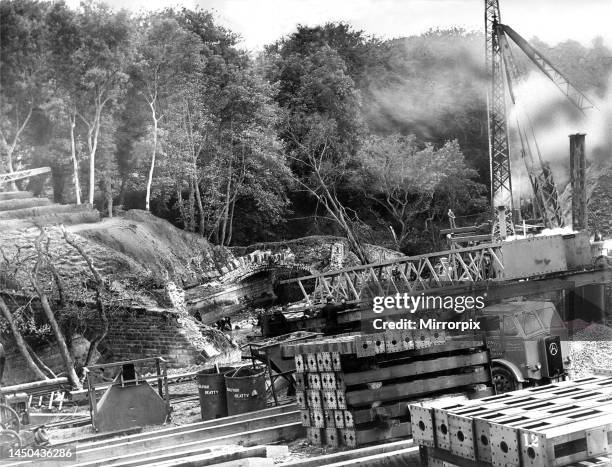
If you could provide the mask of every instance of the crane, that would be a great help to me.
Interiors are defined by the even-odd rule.
[[[497,32],[497,25],[500,20],[499,0],[485,0],[485,39],[486,49],[485,54],[487,70],[491,73],[491,97],[488,101],[488,117],[491,196],[491,207],[495,210],[493,218],[493,230],[492,234],[494,239],[503,239],[510,235],[514,235],[512,186],[505,99],[505,92],[501,49]]]
[[[565,224],[556,186],[551,169],[543,160],[531,121],[525,109],[517,103],[514,90],[515,85],[524,82],[523,76],[518,68],[503,30],[504,25],[498,25],[498,33],[507,79],[508,91],[513,104],[517,107],[517,127],[521,144],[521,153],[534,194],[534,203],[546,226],[550,228],[561,227]],[[533,153],[537,153],[537,162]]]
[[[499,0],[485,0],[486,66],[490,73],[492,86],[490,99],[488,103],[490,164],[491,170],[491,195],[492,209],[499,211],[494,215],[493,230],[493,238],[498,240],[514,233],[514,226],[512,220],[512,189],[506,113],[505,92],[507,88],[512,101],[516,106],[516,100],[513,86],[522,82],[522,75],[516,64],[510,48],[508,38],[512,40],[531,61],[550,79],[572,104],[582,112],[595,106],[592,101],[569,81],[565,75],[512,28],[501,23],[499,4]],[[551,169],[542,157],[529,116],[524,109],[519,109],[517,123],[523,158],[535,197],[535,203],[547,227],[561,227],[564,223],[556,186]]]

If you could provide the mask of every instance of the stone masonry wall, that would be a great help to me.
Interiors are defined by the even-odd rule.
[[[121,309],[113,311],[110,320],[109,332],[98,348],[102,355],[100,361],[118,361],[158,356],[168,359],[170,367],[179,367],[201,363],[205,360],[206,356],[193,345],[189,329],[178,319],[185,319],[180,313],[171,309]],[[34,380],[35,376],[27,367],[10,334],[2,334],[1,338],[7,352],[7,364],[2,384],[14,384]],[[35,349],[37,353],[54,372],[62,373],[61,360],[57,352],[57,347],[54,343]],[[79,345],[86,349],[88,343],[81,337],[75,340],[74,345]],[[5,301],[14,306],[19,302],[19,297],[11,296],[10,300],[5,297]],[[92,337],[96,325],[86,332],[84,337]],[[37,310],[37,303],[32,301],[33,308]]]

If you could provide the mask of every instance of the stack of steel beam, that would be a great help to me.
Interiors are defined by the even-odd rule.
[[[592,462],[593,458],[612,453],[612,376],[594,376],[487,397],[476,401],[445,403],[433,401],[410,404],[413,440],[421,446],[425,465],[489,466],[518,467],[561,467],[573,465],[577,462]]]
[[[297,402],[310,442],[320,445],[343,445],[354,447],[385,439],[409,436],[411,432],[408,407],[408,402],[430,397],[469,393],[475,397],[493,394],[488,350],[481,341],[450,341],[443,333],[419,330],[410,332],[391,332],[372,334],[340,335],[282,347],[283,356],[295,359],[296,371]]]

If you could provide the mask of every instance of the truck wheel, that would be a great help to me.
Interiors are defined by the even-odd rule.
[[[516,379],[511,371],[504,367],[500,366],[492,366],[492,377],[493,383],[496,389],[496,393],[499,394],[514,391],[519,389],[519,383]]]

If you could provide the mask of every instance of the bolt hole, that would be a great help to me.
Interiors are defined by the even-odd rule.
[[[462,442],[463,442],[465,438],[465,437],[462,431],[460,431],[457,433],[457,437],[461,443]]]
[[[424,341],[425,340],[425,336],[421,335],[420,338],[421,341]]]
[[[437,333],[434,333],[434,338],[438,338],[439,337],[439,333],[435,332]]]
[[[443,423],[440,427],[440,430],[444,436],[445,435],[448,433],[448,429],[446,425],[444,424]]]
[[[395,346],[396,344],[397,346],[397,341],[396,340],[392,340],[391,344]]]
[[[506,442],[504,441],[503,440],[500,444],[500,448],[504,453],[508,453],[509,449],[509,448]]]
[[[381,345],[381,341],[376,341],[376,346],[380,346]]]
[[[423,421],[419,421],[418,425],[420,430],[423,431],[425,430],[425,425]]]
[[[532,446],[527,449],[527,453],[528,455],[531,459],[535,459],[536,455],[535,451]]]
[[[487,446],[489,444],[489,440],[488,439],[485,435],[481,435],[481,439],[480,437],[481,443],[485,446]]]

